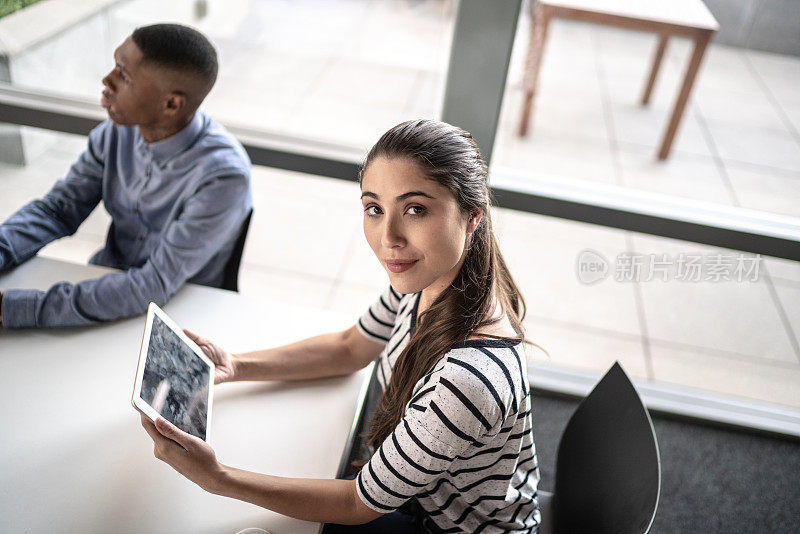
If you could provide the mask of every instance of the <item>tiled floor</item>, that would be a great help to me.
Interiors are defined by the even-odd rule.
[[[689,50],[686,42],[672,42],[649,109],[636,104],[656,39],[647,35],[556,21],[548,40],[532,134],[523,140],[514,135],[527,22],[523,20],[514,54],[493,164],[521,169],[530,174],[589,180],[800,217],[800,59],[711,45],[670,160],[659,163],[654,158]],[[619,254],[694,255],[736,257],[739,252],[500,209],[494,217],[502,249],[528,302],[528,337],[549,352],[530,350],[534,361],[600,372],[617,358],[634,377],[800,408],[800,263],[764,258],[756,281],[683,282],[676,279],[622,282],[611,277],[594,284],[582,284],[577,274],[579,254],[589,248],[613,263]],[[244,23],[216,27],[227,74],[240,82],[219,84],[209,107],[224,119],[246,119],[277,130],[366,148],[382,131],[403,118],[437,115],[452,19],[452,2],[348,2],[329,12],[322,2],[253,2]],[[269,302],[295,301],[359,315],[386,283],[386,277],[362,239],[357,185],[266,168],[254,168],[255,214],[241,272],[241,292]],[[0,166],[0,221],[31,197],[44,193],[82,149],[82,138],[30,131],[26,135],[30,164],[23,168]],[[76,235],[46,247],[42,254],[82,262],[102,243],[108,216],[98,209]],[[316,29],[327,16],[331,26],[306,45],[288,27],[308,18]],[[237,49],[233,43],[243,34],[252,36],[247,47]],[[274,27],[275,36],[244,29]],[[265,93],[265,80],[282,79]]]

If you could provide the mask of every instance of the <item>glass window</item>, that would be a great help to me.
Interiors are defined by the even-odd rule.
[[[782,215],[788,225],[800,225],[800,124],[797,120],[798,93],[787,91],[787,78],[800,76],[800,58],[710,44],[669,157],[661,162],[656,156],[693,47],[688,40],[671,37],[649,106],[639,103],[658,39],[656,35],[554,18],[549,25],[528,134],[519,136],[525,69],[531,25],[530,6],[524,2],[512,54],[492,162],[492,174],[587,191],[598,183],[620,192],[647,191],[654,202],[684,207],[689,201]],[[508,212],[503,247],[529,301],[528,336],[549,351],[551,357],[535,356],[543,364],[601,370],[617,358],[632,375],[652,381],[798,407],[800,314],[799,263],[688,242],[530,214]]]
[[[519,136],[525,67],[531,26],[530,6],[525,3],[521,12],[493,159],[494,165],[538,175],[600,183],[800,218],[800,114],[800,93],[789,88],[800,76],[800,58],[716,44],[713,39],[704,57],[668,159],[660,162],[656,157],[694,47],[687,38],[670,37],[648,106],[640,104],[658,40],[655,34],[555,18],[551,20],[544,45],[528,134]]]
[[[385,130],[401,121],[419,117],[439,117],[454,16],[454,0],[360,2],[356,1],[203,0],[94,2],[95,8],[76,15],[65,11],[74,4],[55,0],[12,16],[23,17],[28,30],[9,54],[9,73],[12,84],[99,101],[102,78],[112,66],[112,52],[137,26],[166,21],[193,25],[206,34],[217,46],[220,58],[220,77],[203,107],[220,122],[281,135],[367,149]],[[53,17],[75,18],[57,27],[50,23]],[[14,21],[8,18],[0,20],[10,26]]]

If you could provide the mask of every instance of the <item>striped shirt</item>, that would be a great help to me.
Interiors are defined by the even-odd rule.
[[[537,502],[538,466],[532,435],[531,400],[522,344],[497,340],[470,340],[453,346],[415,386],[402,420],[357,476],[357,491],[365,505],[380,513],[390,513],[414,496],[439,530],[446,532],[496,533],[503,532],[537,533],[540,516]],[[413,333],[420,293],[401,295],[389,287],[359,320],[357,327],[365,337],[386,345],[376,363],[378,381],[384,389],[391,378],[393,366]]]

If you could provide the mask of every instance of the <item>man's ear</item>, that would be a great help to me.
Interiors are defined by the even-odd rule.
[[[174,117],[183,114],[186,108],[187,102],[186,94],[178,92],[171,92],[168,96],[164,105],[164,113],[169,116]]]
[[[471,213],[468,222],[467,233],[473,233],[482,220],[483,214],[483,209],[474,209]]]

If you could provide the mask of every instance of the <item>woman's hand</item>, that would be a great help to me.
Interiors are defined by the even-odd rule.
[[[154,456],[172,467],[181,474],[207,491],[214,493],[220,487],[224,473],[224,468],[217,460],[214,450],[203,440],[182,431],[160,416],[154,425],[146,416],[141,415],[141,423],[154,442]]]
[[[203,351],[214,363],[216,367],[215,372],[215,384],[231,381],[235,378],[235,358],[223,349],[212,342],[184,328],[184,333],[198,345]]]
[[[180,430],[160,416],[154,425],[146,416],[141,415],[142,425],[154,441],[154,455],[205,490],[218,495],[230,497],[257,505],[287,516],[313,522],[327,522],[341,524],[356,524],[368,522],[382,515],[364,505],[356,491],[356,480],[320,479],[299,479],[278,477],[246,471],[225,466],[219,463],[212,448],[202,440]]]

